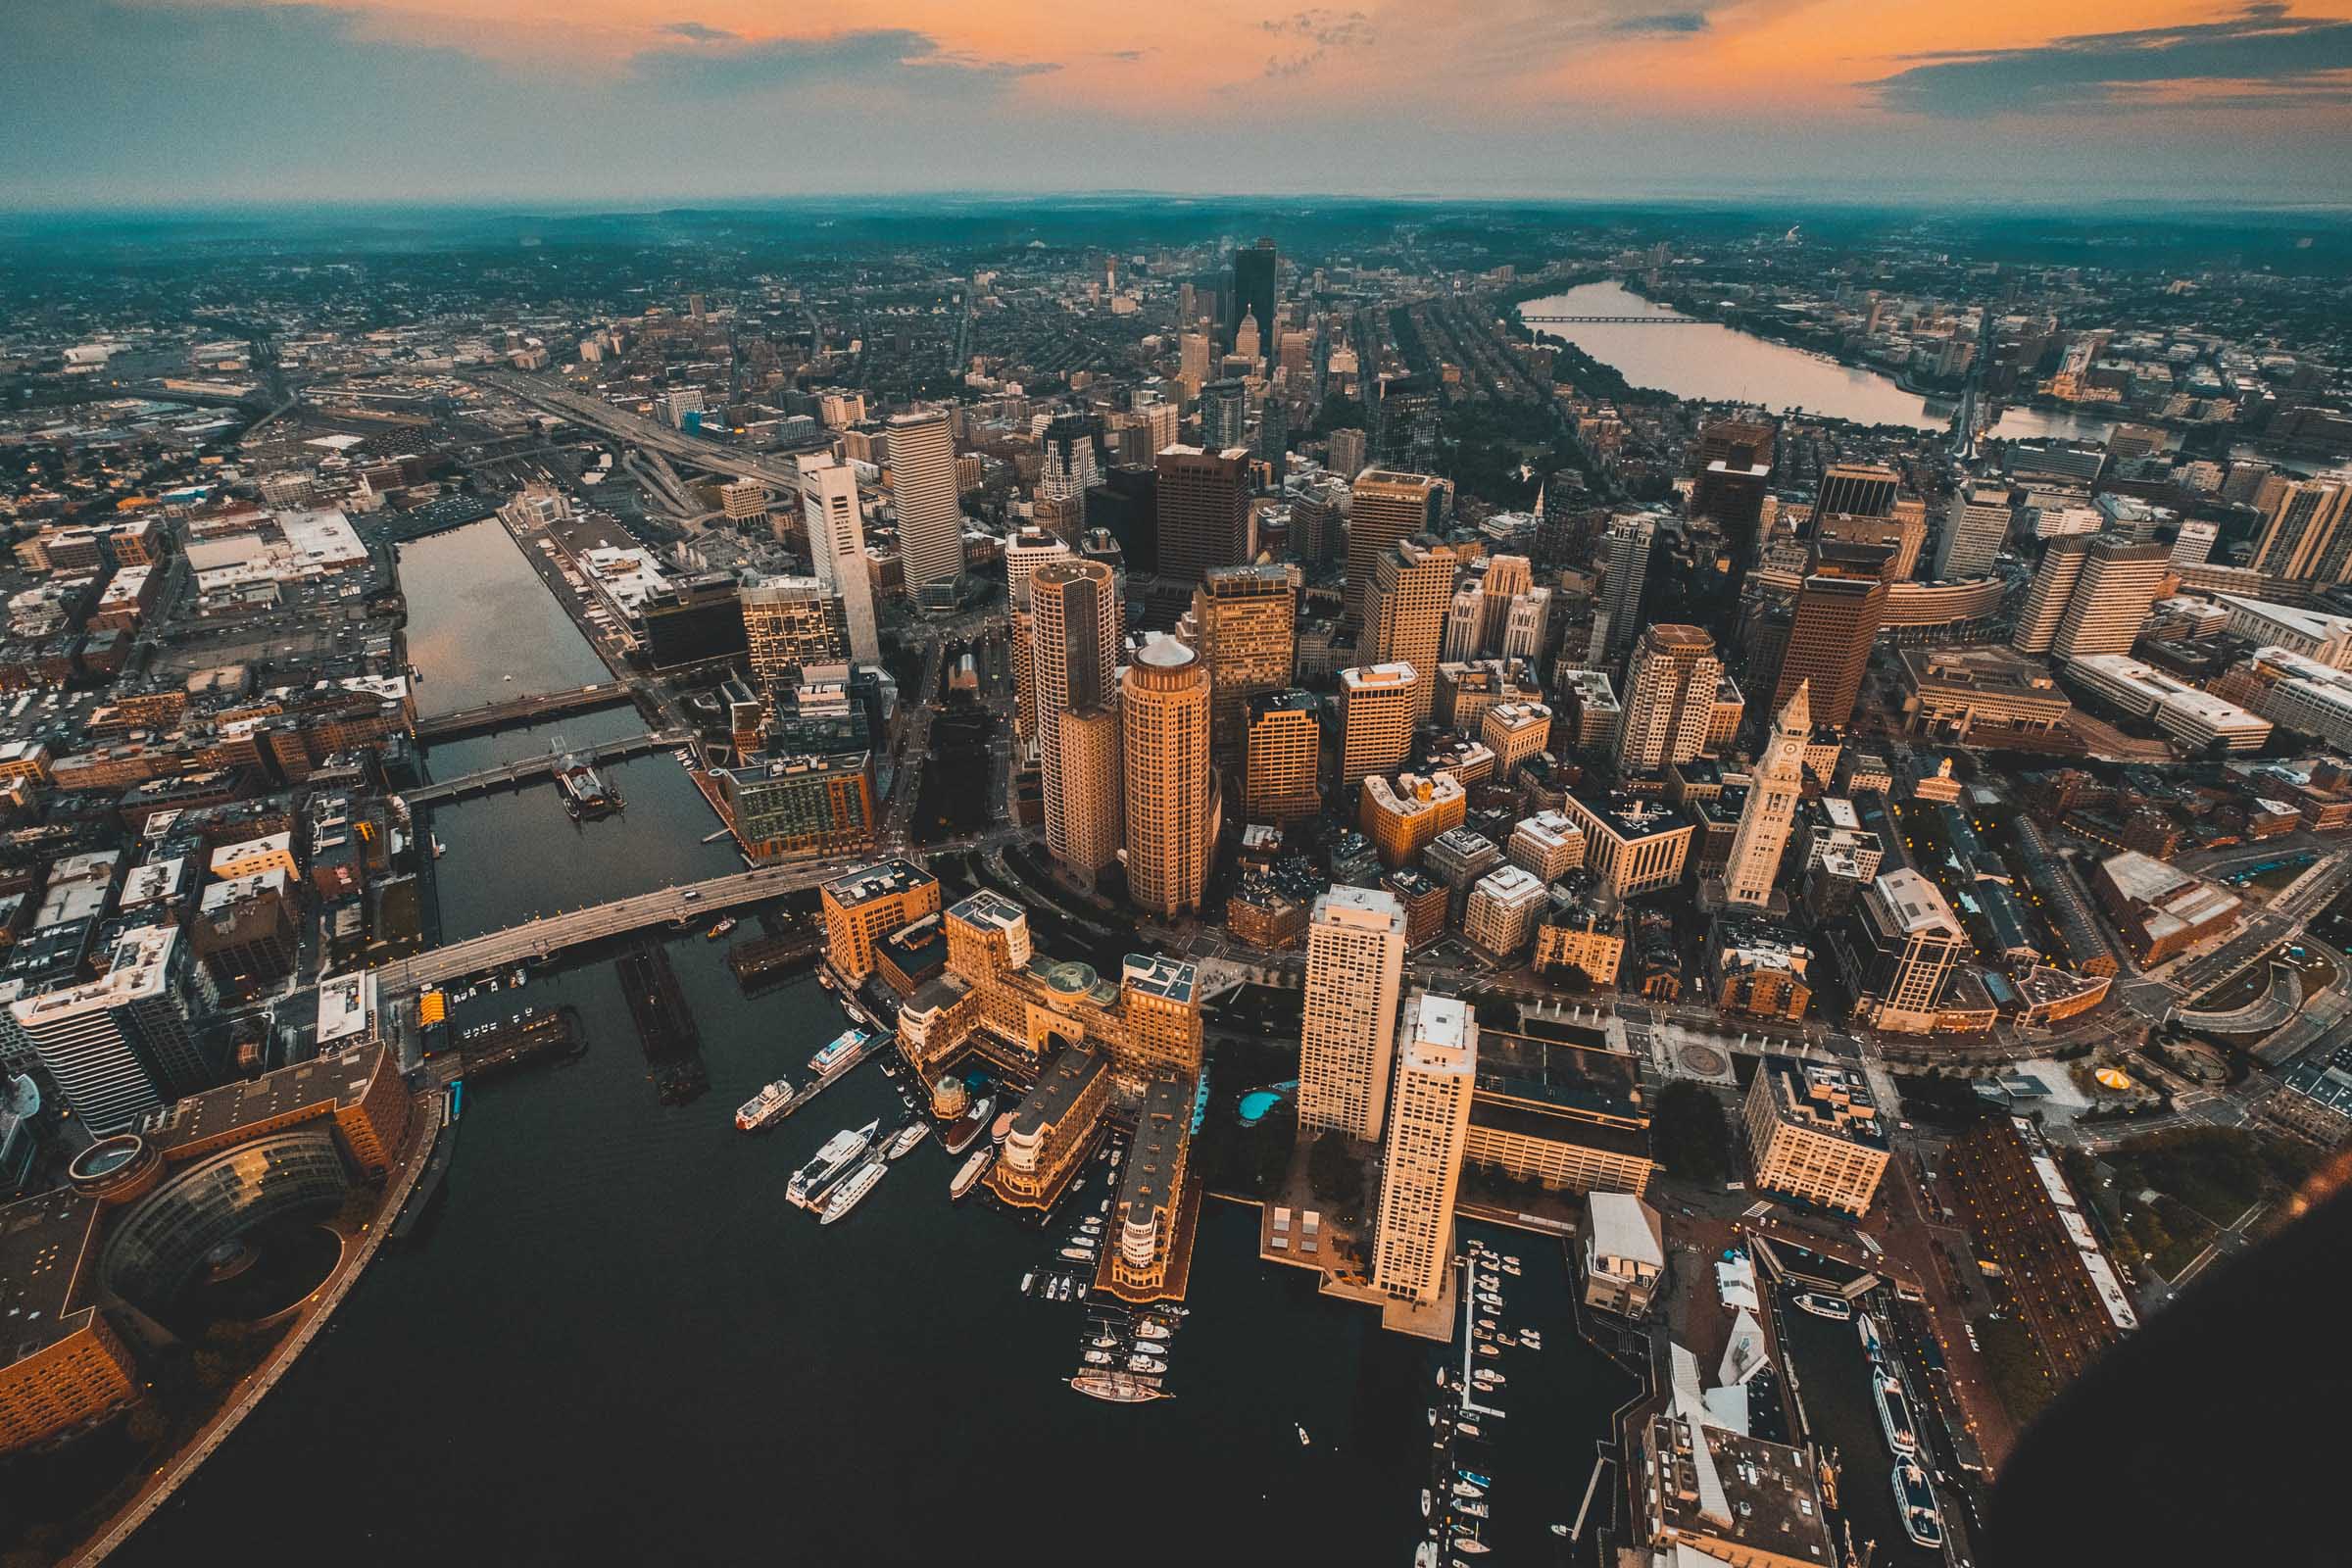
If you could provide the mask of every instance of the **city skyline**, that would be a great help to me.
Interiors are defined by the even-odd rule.
[[[1177,19],[1045,0],[979,8],[906,0],[843,30],[817,10],[721,0],[692,8],[614,0],[580,6],[142,3],[109,0],[83,8],[13,8],[0,24],[9,90],[0,96],[0,208],[50,209],[451,200],[603,205],[800,195],[1088,189],[1567,198],[1784,196],[1929,201],[2030,194],[2063,171],[2063,198],[2336,204],[2352,197],[2352,172],[2334,156],[2352,100],[2352,17],[2328,6],[2094,3],[2060,24],[2020,3],[1885,14],[1846,0],[1767,0],[1701,8],[1680,3],[1267,9],[1219,3]],[[1436,72],[1454,91],[1413,118],[1380,110]],[[266,61],[270,116],[251,117],[248,64]],[[39,130],[62,122],[105,132],[60,139]],[[147,157],[145,135],[170,141],[172,160]],[[1063,133],[1070,114],[1089,116],[1088,137]]]

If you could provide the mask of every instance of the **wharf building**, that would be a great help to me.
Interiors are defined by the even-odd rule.
[[[1196,653],[1172,637],[1154,636],[1134,656],[1121,680],[1121,755],[1127,846],[1126,868],[1131,898],[1138,906],[1165,917],[1200,908],[1219,827],[1217,780],[1210,757],[1210,675]]]
[[[1171,1075],[1154,1078],[1143,1094],[1112,1214],[1117,1241],[1105,1258],[1106,1288],[1120,1299],[1138,1304],[1183,1298],[1186,1289],[1195,1223],[1200,1200],[1198,1183],[1189,1178],[1188,1155],[1194,1094],[1191,1083]]]
[[[1643,1194],[1655,1168],[1649,1150],[1649,1118],[1642,1100],[1637,1069],[1631,1056],[1608,1050],[1601,1031],[1555,1020],[1528,1017],[1519,1032],[1480,1028],[1475,1087],[1465,1145],[1466,1162],[1555,1191]]]
[[[941,910],[940,882],[924,869],[902,858],[893,858],[854,869],[820,887],[820,906],[825,929],[827,958],[834,968],[855,982],[863,980],[875,968],[878,942],[886,935]]]
[[[1761,1059],[1745,1100],[1742,1117],[1753,1184],[1858,1216],[1868,1211],[1889,1160],[1889,1147],[1868,1083],[1858,1068],[1770,1056]]]
[[[1373,1255],[1372,1287],[1388,1297],[1427,1308],[1449,1297],[1454,1210],[1468,1137],[1477,1059],[1478,1026],[1467,1004],[1453,998],[1416,992],[1403,1005],[1397,1033],[1396,1081],[1390,1110]]]
[[[1639,1499],[1647,1544],[1676,1567],[1722,1563],[1743,1568],[1821,1568],[1838,1561],[1813,1451],[1753,1438],[1711,1423],[1705,1411],[1678,1402],[1675,1408],[1653,1415],[1640,1437],[1645,1454]],[[1866,1479],[1857,1473],[1850,1484],[1863,1485]]]
[[[1093,1143],[1110,1100],[1111,1074],[1104,1054],[1082,1044],[1068,1044],[1054,1056],[1016,1110],[1000,1157],[991,1167],[986,1180],[997,1197],[1015,1206],[1050,1210],[1056,1202]]]
[[[1197,1080],[1201,1058],[1201,1015],[1195,965],[1164,956],[1127,955],[1116,983],[1102,979],[1085,962],[1055,959],[1033,949],[1024,908],[999,894],[984,889],[947,908],[947,973],[916,988],[900,1010],[899,1033],[902,1053],[928,1077],[964,1048],[974,1049],[1016,1073],[1031,1076],[1059,1045],[1087,1044],[1104,1054],[1126,1097],[1138,1095],[1152,1076],[1167,1073]]]
[[[1308,925],[1298,1119],[1302,1130],[1336,1130],[1365,1144],[1379,1139],[1385,1122],[1408,929],[1404,908],[1391,892],[1340,886],[1317,899]]]
[[[1594,1192],[1588,1196],[1584,1238],[1580,1250],[1585,1278],[1584,1304],[1629,1318],[1644,1316],[1664,1277],[1665,1254],[1660,1214],[1636,1196],[1612,1192]]]
[[[1681,880],[1694,830],[1693,822],[1681,812],[1656,801],[1620,791],[1597,792],[1580,789],[1567,793],[1562,811],[1585,838],[1584,865],[1611,897],[1621,900],[1672,886]]]
[[[1979,1122],[1951,1144],[1943,1164],[1971,1236],[1984,1256],[2000,1268],[2002,1283],[2057,1386],[2069,1384],[2110,1346],[2137,1327],[2136,1313],[2117,1272],[2097,1239],[2087,1215],[2036,1129],[2024,1118],[1990,1117]]]
[[[1243,800],[1246,820],[1279,825],[1317,814],[1321,808],[1319,781],[1322,739],[1319,700],[1305,691],[1291,690],[1252,697],[1248,703]]]
[[[1962,958],[1972,952],[1968,937],[1943,894],[1923,874],[1906,866],[1879,874],[1857,900],[1845,919],[1829,929],[1830,946],[1838,953],[1854,1001],[1856,1020],[1889,1032],[1928,1033],[1944,1026],[1945,1001]]]

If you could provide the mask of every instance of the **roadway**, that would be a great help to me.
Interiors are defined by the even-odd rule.
[[[618,408],[591,394],[576,391],[549,378],[485,368],[471,372],[471,379],[581,425],[719,475],[756,477],[779,494],[797,494],[801,485],[797,466],[710,441]]]
[[[554,753],[531,757],[402,792],[402,797],[412,808],[437,804],[478,791],[552,776],[558,758]],[[692,731],[674,730],[662,732],[649,732],[580,750],[577,754],[595,763],[691,744]]]

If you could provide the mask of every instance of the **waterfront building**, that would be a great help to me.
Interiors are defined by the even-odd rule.
[[[1711,635],[1694,625],[1660,623],[1643,628],[1629,665],[1627,695],[1618,731],[1616,755],[1620,773],[1647,772],[1694,759],[1705,749],[1724,669]]]
[[[1298,1118],[1302,1130],[1333,1129],[1364,1143],[1379,1139],[1385,1121],[1407,936],[1406,915],[1396,897],[1388,892],[1338,886],[1317,899],[1308,926]]]
[[[1091,1146],[1110,1100],[1111,1076],[1108,1063],[1101,1053],[1082,1044],[1069,1044],[1058,1052],[1015,1111],[999,1158],[991,1166],[986,1181],[997,1197],[1013,1206],[1051,1210]]]
[[[733,571],[705,572],[673,581],[669,590],[649,596],[642,607],[644,650],[653,668],[663,675],[721,665],[746,657],[748,650],[740,583]]]
[[[1348,528],[1348,553],[1344,591],[1345,615],[1357,626],[1369,628],[1371,618],[1368,608],[1379,563],[1397,543],[1433,532],[1441,521],[1444,482],[1430,475],[1376,469],[1360,472],[1354,480]],[[1434,670],[1436,646],[1433,642],[1428,664],[1419,667]]]
[[[1311,693],[1291,690],[1251,697],[1247,710],[1246,761],[1244,771],[1244,812],[1247,822],[1280,824],[1316,814],[1322,805],[1318,783],[1321,748],[1320,702]]]
[[[1419,677],[1415,684],[1416,718],[1426,717],[1434,695],[1433,676],[1439,664],[1444,624],[1457,564],[1456,555],[1449,547],[1425,540],[1406,539],[1390,546],[1375,560],[1373,584],[1364,602],[1362,633],[1358,645],[1359,662],[1372,665],[1397,663],[1409,665]]]
[[[1216,778],[1209,755],[1210,674],[1196,652],[1171,637],[1154,635],[1134,657],[1121,679],[1122,758],[1128,883],[1135,905],[1164,917],[1199,908],[1218,829]]]
[[[1432,775],[1400,773],[1393,783],[1381,774],[1365,778],[1360,798],[1359,825],[1371,841],[1384,865],[1392,868],[1412,863],[1440,834],[1462,824],[1467,811],[1467,793],[1451,772],[1440,771]]]
[[[1948,501],[1932,571],[1934,580],[1953,582],[1983,578],[1991,572],[2015,515],[2009,488],[2000,484],[1970,484],[1958,489]]]
[[[1210,679],[1210,753],[1220,767],[1240,766],[1246,760],[1250,704],[1257,697],[1289,688],[1295,672],[1297,608],[1302,575],[1295,564],[1267,564],[1210,568],[1195,591],[1192,606],[1193,637]]]
[[[1116,784],[1116,745],[1104,746],[1104,730],[1115,732],[1114,663],[1119,646],[1119,612],[1108,568],[1096,562],[1066,558],[1042,564],[1031,579],[1031,679],[1035,691],[1048,848],[1059,859],[1089,877],[1112,861],[1119,846],[1122,807]]]
[[[956,475],[954,442],[946,412],[934,411],[898,415],[889,421],[889,453],[892,495],[895,503],[905,579],[908,592],[922,601],[927,591],[945,588],[951,601],[963,569],[962,516]]]
[[[1821,1568],[1840,1560],[1821,1487],[1816,1451],[1757,1439],[1717,1424],[1704,1408],[1688,1408],[1679,1400],[1649,1418],[1641,1431],[1639,1532],[1660,1559],[1683,1568],[1728,1563],[1742,1568]],[[1697,1375],[1687,1350],[1676,1345],[1671,1351],[1695,1385]],[[1869,1484],[1856,1465],[1847,1486]]]
[[[1166,582],[1198,583],[1210,568],[1242,565],[1250,560],[1249,451],[1237,443],[1222,449],[1170,445],[1155,455],[1157,573]]]
[[[875,967],[877,944],[882,937],[942,909],[939,880],[909,860],[896,857],[861,866],[820,885],[820,906],[826,936],[826,957],[833,968],[855,981],[862,981]]]
[[[1744,1102],[1743,1119],[1753,1187],[1787,1194],[1857,1216],[1868,1211],[1890,1157],[1886,1138],[1867,1080],[1858,1068],[1767,1055],[1761,1060]]]
[[[837,663],[853,659],[854,646],[843,597],[827,584],[814,577],[771,576],[746,583],[741,590],[741,610],[753,681],[762,694],[796,680],[801,669],[810,664]]]
[[[2124,850],[2099,862],[2090,876],[2093,889],[2144,966],[2154,966],[2215,935],[2233,928],[2243,913],[2243,902],[2221,885],[2135,850]]]
[[[708,776],[718,786],[720,805],[743,852],[760,863],[853,853],[871,844],[876,820],[870,751],[852,754],[760,757],[736,766],[712,768]]]
[[[188,1023],[182,1000],[187,951],[177,927],[160,925],[137,928],[123,935],[111,950],[108,971],[98,978],[13,1001],[8,1005],[16,1027],[75,1118],[94,1137],[124,1131],[172,1097],[206,1087],[217,1076]]]
[[[1343,787],[1375,772],[1389,772],[1400,765],[1410,751],[1418,709],[1416,689],[1422,682],[1414,667],[1403,662],[1352,667],[1341,672],[1342,744],[1339,782]]]
[[[1478,1026],[1467,1004],[1456,999],[1418,991],[1404,1004],[1397,1027],[1396,1080],[1389,1116],[1373,1253],[1372,1286],[1389,1297],[1427,1305],[1446,1296],[1451,1264],[1454,1207],[1468,1137],[1477,1061]]]
[[[1189,1079],[1165,1074],[1151,1080],[1138,1106],[1136,1132],[1128,1148],[1112,1215],[1116,1243],[1109,1254],[1108,1288],[1119,1299],[1138,1304],[1182,1298],[1189,1267],[1193,1221],[1200,1198],[1188,1179],[1187,1160],[1195,1089]]]
[[[1769,901],[1802,792],[1804,752],[1812,734],[1806,685],[1800,682],[1780,713],[1761,761],[1755,767],[1724,872],[1725,896],[1732,905],[1761,906]]]
[[[861,512],[855,470],[830,454],[797,458],[804,518],[815,573],[842,601],[849,650],[845,657],[875,666],[882,662],[873,600],[872,568],[864,545]]]
[[[2098,1240],[2093,1221],[2034,1125],[2022,1117],[1994,1116],[1978,1121],[1950,1144],[1942,1164],[1980,1256],[1998,1267],[2018,1316],[2033,1337],[2052,1385],[2062,1389],[2139,1322],[2128,1292]]]
[[[1476,1085],[1465,1146],[1465,1163],[1553,1191],[1643,1193],[1652,1174],[1647,1114],[1643,1108],[1634,1057],[1608,1049],[1602,1029],[1523,1013],[1519,1032],[1484,1028],[1479,1034]]]
[[[1644,1315],[1663,1281],[1665,1258],[1660,1215],[1640,1198],[1626,1193],[1595,1191],[1587,1196],[1585,1232],[1580,1249],[1585,1274],[1584,1304],[1633,1319]]]
[[[1695,826],[1685,814],[1652,799],[1616,791],[1600,792],[1586,788],[1568,792],[1562,810],[1585,837],[1585,865],[1612,897],[1620,900],[1676,884],[1682,875]]]
[[[1465,907],[1464,934],[1468,941],[1505,960],[1515,959],[1528,944],[1540,915],[1548,903],[1545,884],[1518,865],[1506,863],[1486,874],[1473,886]]]
[[[64,1188],[0,1208],[0,1298],[10,1324],[5,1364],[0,1366],[0,1456],[67,1436],[103,1419],[132,1399],[139,1375],[131,1350],[99,1308],[105,1291],[99,1266],[105,1207],[98,1199]]]

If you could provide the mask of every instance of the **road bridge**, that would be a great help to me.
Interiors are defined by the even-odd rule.
[[[1532,325],[1566,324],[1616,324],[1672,325],[1706,324],[1701,318],[1670,315],[1612,316],[1597,315],[1522,315],[1520,320]]]
[[[552,752],[400,792],[412,808],[438,805],[466,796],[524,784],[551,777],[559,757]],[[685,745],[692,739],[689,731],[679,730],[648,733],[578,749],[576,754],[595,764]]]
[[[611,681],[497,702],[418,720],[414,728],[416,741],[428,743],[490,730],[524,721],[610,707],[635,700],[632,688],[624,682]]]

